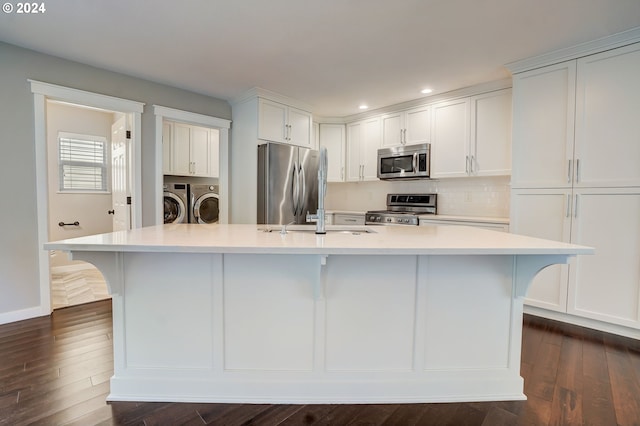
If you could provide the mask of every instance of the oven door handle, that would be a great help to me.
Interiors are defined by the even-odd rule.
[[[418,153],[414,153],[413,156],[412,169],[413,173],[417,173],[418,171]]]

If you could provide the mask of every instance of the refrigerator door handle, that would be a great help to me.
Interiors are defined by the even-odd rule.
[[[292,181],[292,197],[293,215],[297,217],[298,203],[299,198],[298,173],[298,166],[295,161],[293,166]]]
[[[300,171],[299,175],[301,178],[302,185],[302,189],[298,205],[299,205],[299,213],[300,215],[304,215],[304,210],[306,207],[306,178],[304,169],[300,163]]]

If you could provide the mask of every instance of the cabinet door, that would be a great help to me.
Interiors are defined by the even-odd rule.
[[[431,140],[431,107],[427,106],[424,106],[412,109],[405,112],[404,129],[404,141],[407,145],[414,144],[429,143]]]
[[[571,225],[571,213],[572,199],[570,190],[557,189],[559,190],[514,190],[511,194],[511,209],[510,228],[512,233],[559,241],[569,242]],[[529,288],[525,300],[526,304],[560,312],[567,312],[568,265],[553,265],[544,269],[537,274]]]
[[[258,138],[264,140],[285,143],[286,142],[287,133],[285,125],[287,118],[287,106],[279,103],[260,98],[258,104]]]
[[[456,100],[440,103],[433,106],[434,110],[432,157],[431,158],[431,176],[435,178],[463,176],[468,176],[470,156],[468,152],[469,138],[469,98]]]
[[[220,131],[217,129],[210,129],[209,140],[210,145],[209,149],[210,153],[210,171],[209,176],[217,178],[219,177],[220,162],[219,149],[219,139]]]
[[[485,176],[510,175],[511,171],[511,90],[507,89],[471,97],[471,139],[469,169],[470,175]]]
[[[403,114],[399,112],[398,113],[388,114],[381,117],[382,135],[382,147],[391,147],[400,145],[404,143],[403,137],[404,125],[402,118]]]
[[[191,174],[191,164],[190,141],[190,127],[184,124],[174,123],[173,142],[173,174],[187,176]]]
[[[585,187],[599,186],[603,187],[640,186],[640,43],[578,59],[576,106],[575,185]]]
[[[173,174],[173,168],[172,163],[173,161],[172,146],[173,134],[172,136],[173,128],[173,124],[169,122],[163,122],[162,144],[163,154],[163,174]]]
[[[640,328],[640,188],[602,189],[576,189],[572,235],[572,243],[595,247],[596,255],[578,256],[576,260],[576,268],[571,268],[568,313],[630,327]]]
[[[191,127],[191,136],[190,140],[191,144],[191,174],[197,176],[210,176],[211,155],[209,137],[210,132],[208,128],[195,127]]]
[[[513,97],[512,188],[541,187],[571,187],[570,162],[573,156],[575,95],[575,60],[564,63],[534,70],[515,75],[513,79]]]
[[[311,114],[305,111],[290,107],[288,109],[287,123],[289,126],[288,142],[299,146],[303,146],[309,148],[315,148],[312,137],[312,118]]]
[[[330,182],[343,182],[345,170],[345,125],[341,124],[319,124],[320,140],[320,147],[327,147],[328,159],[328,173],[327,180]]]
[[[347,168],[346,181],[358,181],[361,179],[362,169],[360,160],[360,156],[363,122],[358,122],[347,124],[346,158]]]
[[[381,145],[381,122],[379,117],[364,120],[362,131],[362,138],[360,146],[360,155],[362,166],[362,180],[377,180],[377,152]]]

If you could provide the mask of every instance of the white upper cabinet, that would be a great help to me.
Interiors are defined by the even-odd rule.
[[[382,147],[391,147],[404,144],[403,140],[404,122],[401,111],[396,113],[386,114],[381,117],[382,135]]]
[[[507,175],[511,174],[511,89],[506,89],[439,103],[433,106],[431,177],[436,178],[474,176],[484,176]]]
[[[511,90],[507,89],[471,97],[470,106],[471,106],[470,159],[469,169],[470,175],[483,176],[510,175],[511,171],[511,132],[512,101]]]
[[[314,141],[312,137],[312,116],[309,112],[263,98],[259,98],[258,109],[258,138],[264,140],[290,144],[307,147],[315,147]]]
[[[381,146],[381,122],[380,117],[373,117],[357,122],[347,124],[347,141],[346,156],[347,170],[346,181],[377,180],[377,151]]]
[[[387,147],[425,143],[430,142],[431,132],[431,106],[422,106],[408,110],[384,115],[381,117],[382,135],[382,146]]]
[[[530,71],[515,75],[513,81],[513,112],[514,110],[512,155],[514,166],[512,176],[512,188],[539,187],[571,187],[571,164],[573,157],[575,94],[575,61],[564,63]]]
[[[328,171],[327,180],[330,182],[343,182],[345,179],[345,168],[346,164],[345,160],[346,150],[346,128],[344,124],[319,124],[319,143],[320,147],[326,147],[328,156]]]
[[[212,129],[172,122],[164,122],[163,127],[163,173],[168,175],[187,176],[218,177],[219,173],[219,133],[218,129]]]
[[[438,178],[468,176],[470,172],[469,137],[470,124],[469,117],[470,111],[469,107],[470,103],[468,98],[438,103],[433,106],[433,140],[431,148],[431,177]]]
[[[514,123],[513,138],[519,142],[513,146],[513,162],[519,166],[514,170],[512,182],[513,188],[542,187],[607,187],[640,186],[640,144],[637,139],[640,132],[640,78],[640,46],[635,44],[555,65],[518,74],[514,78]]]
[[[582,58],[577,61],[575,153],[573,172],[575,186],[584,187],[603,186],[607,187],[640,186],[640,43]]]

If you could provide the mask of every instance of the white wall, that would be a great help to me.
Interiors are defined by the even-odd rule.
[[[49,240],[53,241],[63,239],[108,232],[112,231],[112,216],[107,213],[112,207],[112,198],[111,193],[60,193],[59,188],[58,151],[58,132],[63,132],[105,137],[107,141],[111,139],[111,126],[114,120],[114,114],[95,110],[90,110],[52,102],[47,102],[47,141],[49,212]],[[80,223],[80,227],[70,226],[61,227],[57,224],[62,221],[69,224],[75,221]]]
[[[0,242],[0,323],[22,319],[38,314],[40,304],[38,255],[42,248],[38,246],[36,206],[34,109],[33,98],[28,79],[35,80],[145,103],[145,108],[142,117],[142,195],[143,225],[154,223],[156,206],[161,206],[161,200],[156,200],[155,181],[155,118],[152,108],[153,104],[231,120],[231,107],[226,101],[65,60],[0,42],[0,142],[0,180],[3,184],[4,196],[0,198],[0,223],[2,227]]]
[[[326,200],[326,209],[331,210],[363,211],[372,210],[381,210],[386,208],[386,193],[437,193],[438,214],[450,215],[509,218],[510,182],[510,177],[477,177],[475,178],[457,178],[434,180],[395,181],[379,181],[348,183],[329,183]]]

